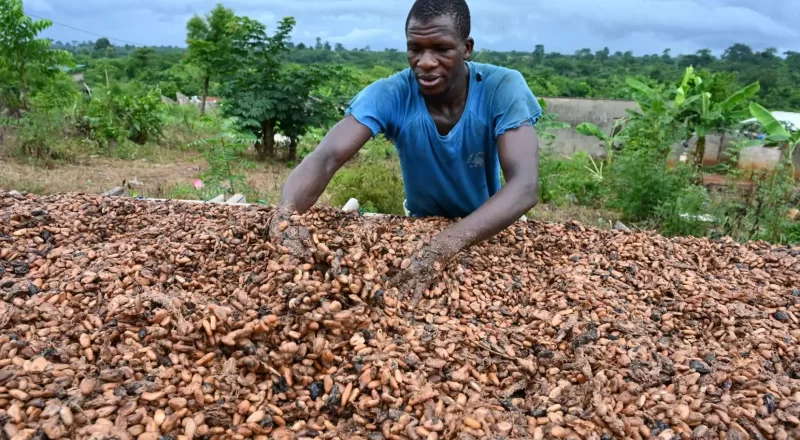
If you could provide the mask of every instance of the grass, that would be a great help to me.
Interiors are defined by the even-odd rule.
[[[575,220],[586,226],[604,229],[611,229],[621,215],[610,210],[597,209],[581,206],[572,206],[560,207],[553,205],[544,204],[537,206],[527,214],[528,218],[550,223],[562,223]]]

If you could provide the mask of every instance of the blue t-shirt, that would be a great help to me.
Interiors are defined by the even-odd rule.
[[[467,61],[470,81],[467,100],[462,117],[447,135],[441,136],[428,110],[411,68],[370,84],[353,98],[346,112],[372,131],[373,136],[383,133],[391,140],[397,149],[401,165],[408,209],[414,217],[440,216],[450,218],[465,217],[475,211],[500,189],[501,185],[497,138],[506,131],[523,125],[536,124],[543,110],[519,71],[496,66]]]

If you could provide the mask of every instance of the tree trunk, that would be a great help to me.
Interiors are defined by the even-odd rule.
[[[201,107],[201,116],[205,115],[206,101],[208,94],[209,80],[209,76],[208,74],[204,77],[203,88],[203,92]]]
[[[705,154],[705,146],[706,140],[705,136],[698,136],[697,142],[695,146],[695,164],[700,167],[703,163],[703,159]]]
[[[297,152],[297,146],[298,142],[296,137],[291,137],[289,147],[287,159],[289,161],[294,161],[296,160]]]
[[[722,160],[723,152],[725,148],[725,135],[724,131],[721,135],[719,147],[717,155],[717,163],[718,163]]]
[[[275,124],[274,120],[270,119],[262,122],[262,140],[256,145],[259,159],[264,160],[271,157],[274,157],[274,144]]]
[[[19,74],[20,78],[20,101],[19,105],[22,110],[27,110],[28,108],[27,104],[28,98],[28,89],[25,64],[22,64],[20,68]]]

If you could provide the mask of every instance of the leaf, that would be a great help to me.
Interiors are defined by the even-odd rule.
[[[720,103],[719,106],[723,111],[731,111],[748,99],[749,99],[756,95],[760,90],[760,82],[755,82],[739,90]]]
[[[643,83],[633,78],[629,77],[624,81],[631,87],[639,91],[649,96],[647,97],[652,97],[656,95],[655,91],[651,88]]]
[[[609,138],[597,125],[589,122],[583,122],[576,127],[576,131],[586,136],[593,136],[605,141]]]
[[[711,94],[707,92],[705,92],[701,94],[701,112],[700,114],[703,118],[708,114],[710,105],[710,98]]]
[[[691,96],[684,101],[683,102],[680,106],[681,107],[687,107],[689,106],[700,99],[701,99],[702,95],[701,94],[697,94]]]
[[[765,108],[759,104],[754,102],[751,102],[749,107],[752,115],[761,123],[767,133],[771,136],[782,136],[788,139],[790,136],[788,132],[778,120]]]
[[[548,130],[554,130],[570,128],[571,126],[570,124],[565,122],[559,121],[540,121],[536,124],[536,128],[541,131]]]

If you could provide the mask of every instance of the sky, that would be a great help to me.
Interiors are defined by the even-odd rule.
[[[782,53],[788,50],[800,51],[800,0],[467,0],[472,15],[472,33],[477,49],[532,51],[537,44],[543,44],[547,52],[572,53],[582,48],[597,50],[607,47],[613,52],[632,50],[636,55],[660,54],[668,47],[673,55],[691,53],[706,47],[719,55],[733,43],[746,43],[759,51],[772,46]],[[351,48],[369,47],[374,50],[388,48],[404,49],[404,22],[414,0],[221,0],[236,13],[260,20],[274,30],[276,21],[286,16],[294,16],[298,23],[292,36],[293,42],[315,43],[316,37]],[[195,14],[206,15],[219,0],[23,0],[26,12],[65,25],[109,37],[114,44],[134,43],[138,45],[185,45],[185,23]],[[55,24],[44,34],[55,41],[96,40],[97,36]]]

